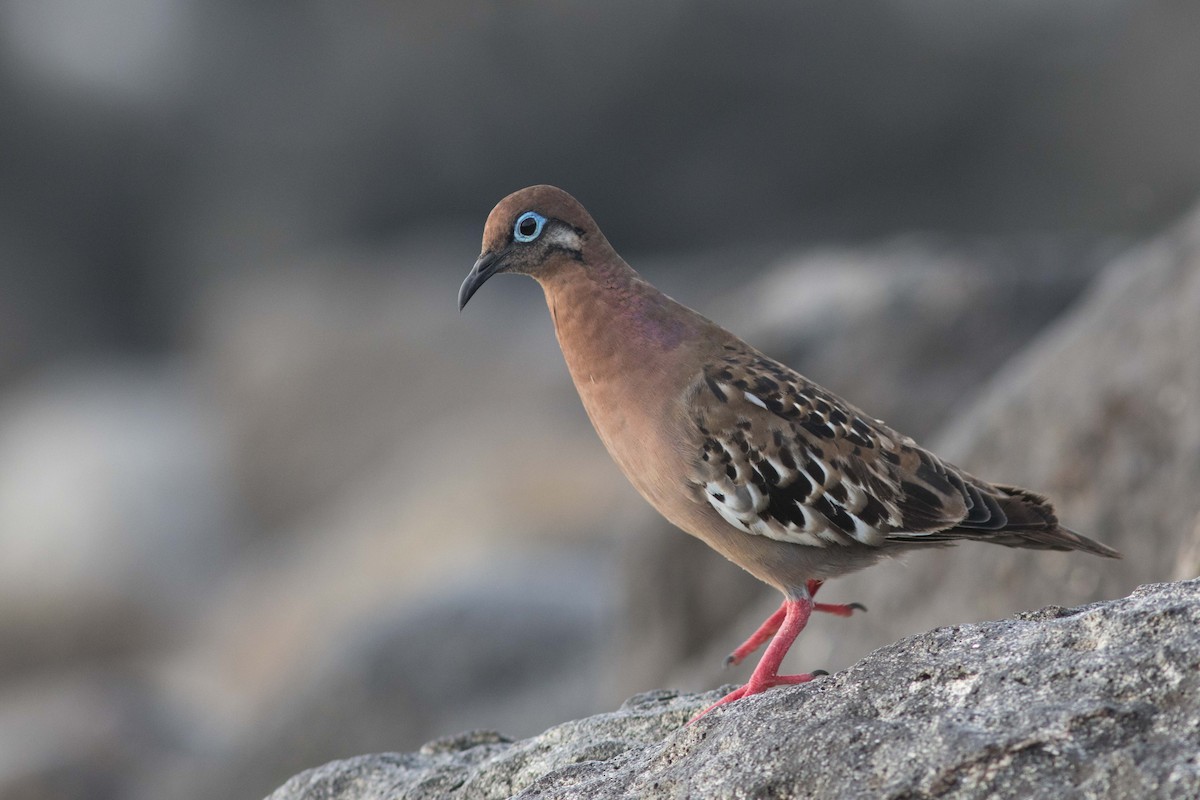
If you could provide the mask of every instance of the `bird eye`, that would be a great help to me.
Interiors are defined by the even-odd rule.
[[[526,243],[533,241],[541,234],[546,221],[544,217],[534,211],[527,211],[518,218],[514,227],[514,239],[519,242]]]

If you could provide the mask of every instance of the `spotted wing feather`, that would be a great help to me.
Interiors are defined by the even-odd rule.
[[[723,354],[708,363],[689,391],[689,414],[696,446],[695,479],[701,496],[730,524],[747,533],[807,546],[871,545],[939,543],[976,537],[1011,546],[1099,551],[1108,549],[1060,528],[1051,506],[1041,497],[1022,489],[990,485],[937,458],[914,442],[789,369],[746,346],[726,345]]]

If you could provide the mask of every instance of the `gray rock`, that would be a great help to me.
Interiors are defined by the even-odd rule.
[[[848,670],[803,686],[778,689],[718,711],[685,728],[686,719],[717,696],[655,692],[634,697],[617,711],[557,726],[534,738],[512,743],[497,733],[477,732],[431,742],[416,752],[367,756],[337,762],[297,775],[271,795],[269,800],[371,800],[387,798],[577,798],[720,797],[1191,798],[1200,793],[1200,637],[1200,580],[1143,586],[1127,598],[1066,610],[1055,606],[1002,621],[936,629],[878,650]]]
[[[1200,519],[1200,334],[1200,204],[1180,222],[1112,263],[1075,310],[1063,318],[1037,345],[996,376],[990,390],[942,436],[938,452],[969,469],[1050,494],[1067,524],[1122,550],[1126,557],[1119,570],[1100,569],[1097,560],[1072,560],[1067,568],[1060,557],[1049,561],[1032,557],[978,576],[990,579],[1035,563],[1061,574],[1031,572],[1015,589],[1033,591],[1049,577],[1073,590],[1066,603],[1128,591],[1134,585],[1172,575],[1184,540]]]
[[[930,234],[910,234],[866,246],[813,249],[770,265],[746,283],[719,316],[747,340],[911,436],[926,437],[944,426],[947,418],[975,398],[991,377],[1085,291],[1090,281],[1118,252],[1119,243],[1060,236],[959,239]]]

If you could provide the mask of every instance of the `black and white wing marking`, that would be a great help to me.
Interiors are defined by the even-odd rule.
[[[752,350],[727,346],[725,357],[707,365],[690,390],[690,406],[697,447],[695,477],[706,501],[730,524],[747,533],[807,546],[824,547],[858,543],[879,547],[890,541],[939,542],[1002,529],[1010,523],[992,487],[945,463],[915,443],[784,366]],[[1052,513],[1038,518],[1038,526],[1055,525]]]

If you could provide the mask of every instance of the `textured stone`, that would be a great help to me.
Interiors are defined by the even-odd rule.
[[[686,728],[686,719],[717,696],[657,692],[636,696],[616,711],[557,726],[538,736],[514,743],[492,732],[471,733],[430,743],[414,753],[366,756],[335,762],[296,776],[271,795],[270,800],[381,800],[385,798],[534,798],[745,797],[1027,798],[1195,797],[1200,791],[1200,652],[1200,580],[1141,587],[1129,597],[1068,610],[1055,606],[1002,621],[937,629],[884,647],[845,671],[803,686],[774,690],[723,709]]]

